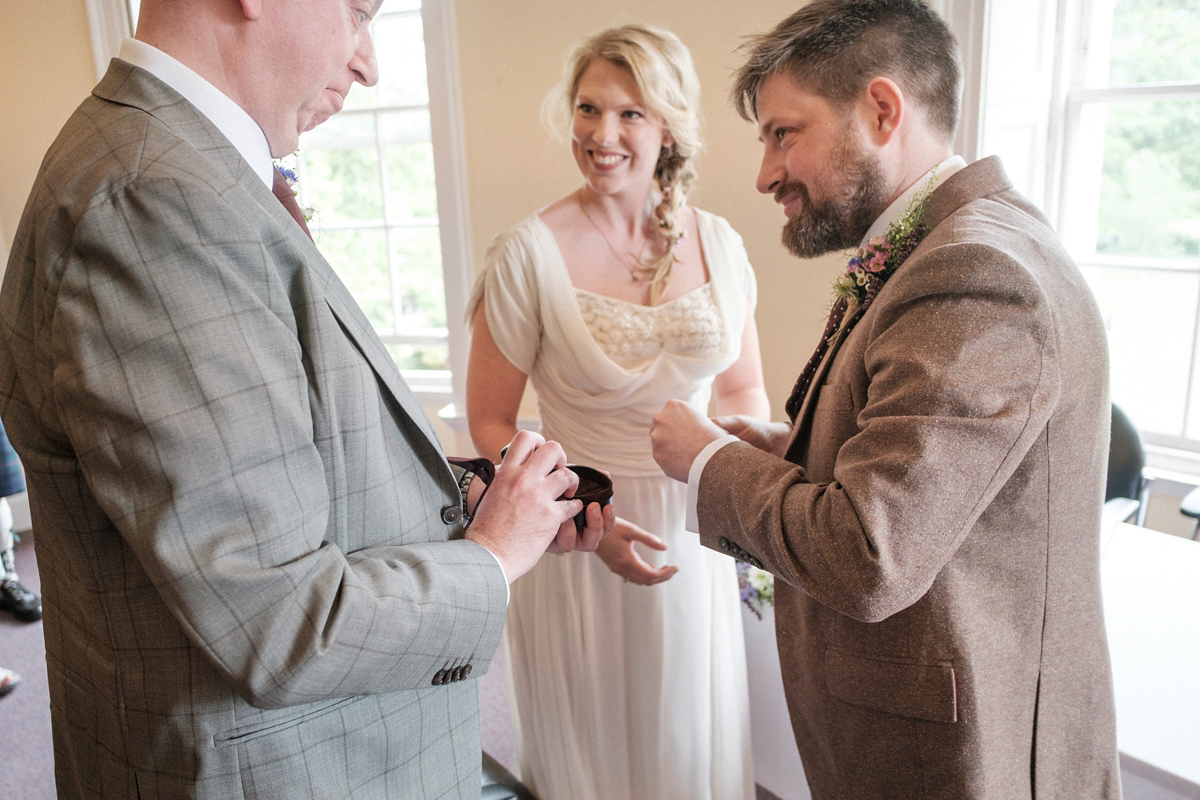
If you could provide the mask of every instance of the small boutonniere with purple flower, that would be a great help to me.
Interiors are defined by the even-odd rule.
[[[931,192],[935,178],[931,176],[929,186],[914,195],[904,213],[899,219],[891,223],[883,235],[874,237],[849,260],[845,271],[834,283],[835,301],[847,300],[847,317],[876,294],[890,275],[904,262],[921,241],[927,231],[927,227],[921,220],[926,200]]]
[[[299,192],[298,186],[299,180],[297,173],[293,168],[284,165],[283,161],[276,160],[274,163],[275,168],[282,174],[292,194],[298,198]],[[311,222],[315,212],[313,208],[309,206],[301,206],[300,209],[306,223]]]
[[[740,560],[735,562],[741,601],[761,621],[763,609],[774,605],[774,577],[772,573],[765,571]]]

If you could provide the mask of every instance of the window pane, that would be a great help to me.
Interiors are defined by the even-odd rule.
[[[428,111],[406,112],[381,115],[380,126],[383,144],[387,215],[389,222],[406,222],[415,219],[436,219],[438,210],[432,145],[430,141]]]
[[[1116,85],[1149,82],[1191,81],[1200,80],[1200,49],[1196,45],[1200,40],[1200,0],[1120,0],[1114,5],[1109,83]]]
[[[346,109],[354,109],[420,105],[428,105],[428,93],[422,20],[419,12],[392,14],[390,6],[384,5],[385,11],[378,16],[372,28],[380,82],[374,87],[356,86],[347,98]]]
[[[301,201],[313,209],[321,225],[334,225],[357,221],[380,221],[383,216],[383,201],[380,183],[378,150],[375,144],[374,119],[368,115],[336,116],[322,126],[321,135],[306,139],[299,152]]]
[[[400,370],[446,370],[448,362],[448,346],[444,343],[438,344],[406,345],[388,345],[387,348]]]
[[[371,323],[378,329],[392,330],[393,324],[385,234],[380,229],[323,231],[318,243],[323,254],[351,292]]]
[[[298,160],[301,204],[313,210],[317,243],[347,285],[403,369],[445,371],[448,360],[446,307],[422,20],[420,0],[388,0],[372,27],[381,81],[374,87],[354,86],[342,113],[302,137]]]
[[[1200,278],[1196,273],[1159,270],[1088,267],[1083,270],[1098,302],[1108,333],[1110,352],[1112,399],[1123,407],[1141,429],[1174,436],[1183,435],[1184,415]]]
[[[1097,253],[1162,258],[1185,258],[1200,255],[1200,149],[1197,145],[1197,133],[1200,129],[1200,100],[1112,103],[1107,107],[1099,214],[1096,244]]]
[[[445,298],[442,270],[439,228],[432,225],[424,227],[392,229],[393,264],[395,272],[399,325],[401,330],[416,330],[446,327]]]

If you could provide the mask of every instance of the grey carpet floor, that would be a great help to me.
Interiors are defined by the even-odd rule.
[[[0,613],[0,665],[19,673],[23,681],[9,695],[0,699],[0,747],[3,752],[3,764],[0,768],[0,798],[16,800],[53,800],[55,796],[50,721],[42,623],[20,623],[5,613]],[[22,584],[40,594],[35,545],[31,534],[25,532],[15,550],[15,564]]]

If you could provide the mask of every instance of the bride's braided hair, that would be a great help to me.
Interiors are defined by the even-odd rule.
[[[547,97],[542,113],[552,131],[568,130],[580,81],[588,65],[596,58],[603,58],[627,69],[637,85],[646,108],[661,119],[673,142],[661,149],[655,171],[658,192],[651,193],[652,211],[666,246],[662,254],[642,264],[640,272],[651,284],[652,297],[655,301],[677,257],[676,246],[684,234],[678,212],[687,204],[687,196],[696,177],[693,160],[701,148],[699,136],[699,82],[690,52],[672,32],[648,26],[628,25],[601,32],[578,45],[566,61],[563,82]]]

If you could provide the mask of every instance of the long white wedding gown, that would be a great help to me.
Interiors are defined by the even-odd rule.
[[[561,442],[571,462],[604,468],[612,474],[617,514],[662,537],[670,547],[664,554],[641,548],[648,561],[678,565],[676,576],[652,588],[622,582],[594,554],[549,555],[513,585],[506,633],[514,698],[518,773],[541,800],[750,800],[754,797],[745,655],[734,561],[699,545],[697,534],[684,531],[686,485],[665,477],[652,459],[648,433],[651,416],[673,397],[707,410],[713,377],[737,359],[745,315],[756,299],[754,277],[739,236],[720,218],[697,210],[700,239],[710,277],[709,283],[658,307],[639,306],[573,288],[554,236],[536,214],[495,240],[469,306],[484,302],[489,327],[504,356],[530,377],[537,392],[544,436]]]

